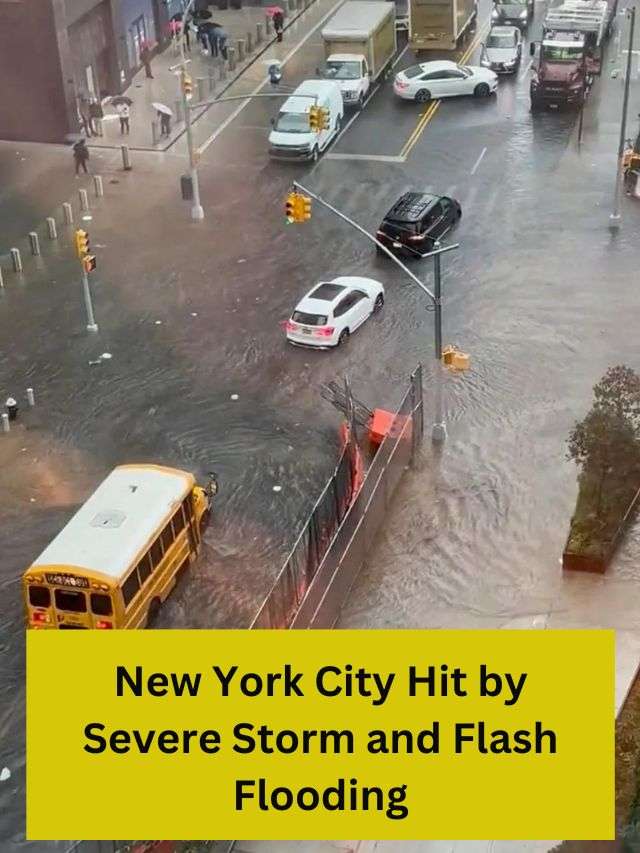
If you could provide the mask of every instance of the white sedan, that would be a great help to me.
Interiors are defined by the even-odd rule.
[[[426,62],[407,68],[396,75],[393,86],[395,94],[404,99],[414,100],[423,103],[436,99],[461,95],[473,95],[477,97],[486,97],[495,92],[498,84],[498,77],[493,71],[487,68],[471,66],[462,66],[450,61],[441,60]]]
[[[297,305],[290,319],[284,324],[287,340],[293,344],[325,348],[337,346],[347,340],[349,336],[373,314],[381,309],[384,303],[384,289],[382,284],[372,279],[362,277],[342,276],[329,281],[317,284]]]

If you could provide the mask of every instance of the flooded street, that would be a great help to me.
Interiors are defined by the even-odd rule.
[[[624,200],[624,229],[613,239],[606,229],[614,177],[620,81],[602,77],[588,103],[583,149],[576,149],[574,114],[529,114],[528,75],[502,80],[496,99],[446,101],[404,162],[394,162],[417,119],[416,105],[396,101],[387,83],[319,164],[293,168],[267,161],[265,138],[274,106],[254,102],[241,112],[203,159],[201,172],[207,219],[200,225],[190,223],[176,196],[182,151],[140,160],[131,176],[117,175],[105,157],[106,191],[90,226],[100,263],[93,285],[99,334],[86,334],[77,264],[68,235],[0,293],[0,388],[22,399],[27,386],[35,388],[37,408],[22,413],[10,435],[0,437],[0,587],[4,604],[0,612],[0,765],[11,768],[12,779],[0,788],[0,850],[50,850],[53,844],[24,845],[24,650],[20,575],[115,464],[154,461],[193,471],[202,483],[211,469],[219,474],[220,490],[203,554],[160,612],[159,627],[243,627],[250,623],[337,459],[339,415],[320,398],[320,384],[348,375],[355,395],[371,407],[396,407],[416,363],[425,365],[425,442],[419,469],[404,477],[371,559],[344,606],[340,627],[616,627],[629,660],[640,651],[640,534],[632,530],[607,576],[564,576],[559,562],[576,496],[576,468],[565,457],[568,431],[590,408],[592,387],[610,366],[621,363],[640,370],[637,287],[640,204]],[[409,187],[449,195],[462,202],[463,220],[447,240],[461,245],[443,260],[444,344],[454,343],[472,356],[470,373],[446,376],[444,399],[449,437],[441,451],[432,451],[433,325],[422,292],[345,225],[318,207],[308,225],[284,225],[284,195],[295,177],[372,231],[397,197]],[[279,324],[314,282],[349,273],[379,279],[386,288],[385,308],[336,353],[288,349]],[[313,40],[290,72],[294,82],[314,68],[321,48]],[[19,215],[20,225],[44,213],[26,197]],[[432,286],[429,262],[413,262],[411,268]],[[8,230],[0,254],[14,242],[15,223],[4,209]],[[629,114],[640,111],[637,92]]]

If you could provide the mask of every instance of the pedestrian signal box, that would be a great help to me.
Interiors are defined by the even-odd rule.
[[[193,95],[193,81],[191,77],[187,74],[183,72],[182,77],[182,90],[187,100],[191,99]]]
[[[81,259],[90,252],[89,235],[85,230],[79,229],[75,233],[75,245],[77,256]]]
[[[91,255],[87,255],[82,258],[82,265],[85,272],[88,273],[95,271],[97,265],[96,262],[96,257]]]
[[[296,216],[297,194],[294,192],[290,192],[287,196],[285,204],[285,218],[287,223],[290,224],[294,223],[296,220]]]

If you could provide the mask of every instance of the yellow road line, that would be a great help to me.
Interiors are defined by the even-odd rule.
[[[421,117],[402,149],[399,156],[406,158],[419,139],[422,133],[437,111],[441,102],[440,100],[435,100]],[[490,19],[487,19],[481,26],[470,44],[458,60],[458,64],[462,64],[468,60],[488,30],[490,25]]]

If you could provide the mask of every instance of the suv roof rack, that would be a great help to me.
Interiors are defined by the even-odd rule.
[[[438,200],[437,196],[428,193],[408,192],[403,195],[400,198],[387,214],[387,218],[393,219],[397,221],[403,221],[412,222],[421,218],[426,210],[433,205],[434,202]]]

